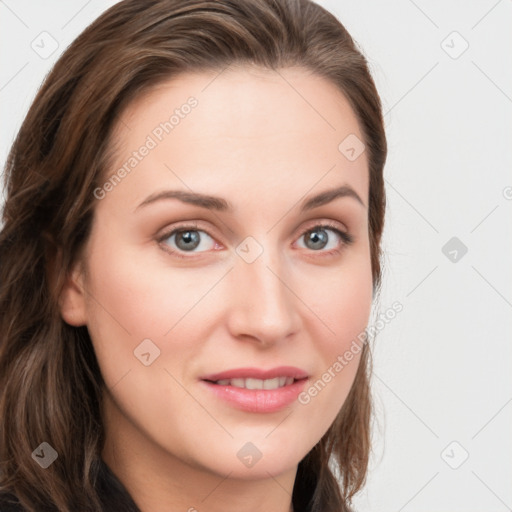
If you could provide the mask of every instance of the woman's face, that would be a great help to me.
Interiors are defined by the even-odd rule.
[[[367,326],[373,297],[368,230],[368,161],[355,115],[344,96],[331,83],[301,69],[270,70],[239,68],[217,73],[185,74],[138,98],[121,116],[116,129],[117,159],[98,189],[92,231],[84,252],[86,276],[74,271],[61,299],[62,318],[72,325],[87,325],[106,386],[104,409],[108,450],[127,460],[158,460],[162,467],[181,465],[219,475],[251,479],[291,472],[325,433],[342,407],[354,380],[360,356],[353,343]],[[166,191],[181,192],[179,196],[147,200]],[[345,186],[339,195],[322,194]],[[350,235],[351,244],[337,230]]]

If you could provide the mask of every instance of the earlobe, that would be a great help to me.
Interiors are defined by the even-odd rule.
[[[63,320],[70,325],[77,327],[87,324],[85,297],[85,292],[83,286],[82,272],[80,262],[77,262],[70,273],[67,276],[59,298],[59,307]]]

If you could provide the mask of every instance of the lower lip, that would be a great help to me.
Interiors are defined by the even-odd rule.
[[[217,396],[235,407],[246,412],[259,413],[269,413],[278,411],[293,403],[304,388],[307,381],[307,379],[296,380],[293,384],[272,390],[261,390],[263,389],[252,390],[236,387],[229,385],[220,385],[207,381],[200,381]]]

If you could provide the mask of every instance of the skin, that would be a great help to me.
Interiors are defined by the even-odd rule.
[[[306,406],[298,402],[274,413],[249,413],[234,408],[204,389],[199,377],[207,374],[247,366],[266,369],[284,365],[297,366],[310,374],[310,383],[316,382],[367,326],[372,300],[372,286],[368,229],[368,165],[366,153],[351,162],[338,150],[339,143],[351,133],[363,140],[354,112],[335,85],[299,67],[274,71],[239,66],[222,72],[183,74],[135,100],[123,113],[115,133],[119,156],[107,176],[120,167],[156,127],[193,95],[199,104],[111,191],[95,205],[93,226],[81,260],[73,268],[60,300],[62,318],[72,326],[87,325],[106,386],[103,408],[106,439],[102,457],[126,487],[141,510],[288,512],[298,463],[322,437],[336,417],[351,388],[359,361],[358,354]],[[164,189],[180,189],[223,197],[235,206],[234,213],[213,211],[175,200],[163,200],[133,212],[148,195]],[[306,197],[346,184],[355,190],[365,205],[348,196],[340,198],[301,215],[299,207]],[[158,243],[159,235],[184,223],[197,222],[202,244],[190,252],[180,249],[174,236]],[[315,248],[304,232],[327,220],[356,239],[348,246],[331,230],[324,231],[329,240],[325,248]],[[147,367],[133,355],[138,345],[148,337],[160,349],[160,356]],[[235,250],[248,235],[254,238],[264,250],[254,262],[248,264]],[[263,457],[250,468],[242,464],[236,453],[249,441],[261,451]],[[173,255],[167,249],[178,251],[184,258]],[[328,255],[336,247],[342,252]]]

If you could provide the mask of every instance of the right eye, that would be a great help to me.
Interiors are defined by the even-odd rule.
[[[215,247],[217,243],[205,230],[199,229],[197,225],[184,225],[176,227],[165,233],[158,238],[158,242],[162,243],[168,252],[179,257],[187,257],[179,253],[187,253],[204,252]],[[204,250],[195,251],[199,247]],[[171,244],[167,243],[171,240]]]

